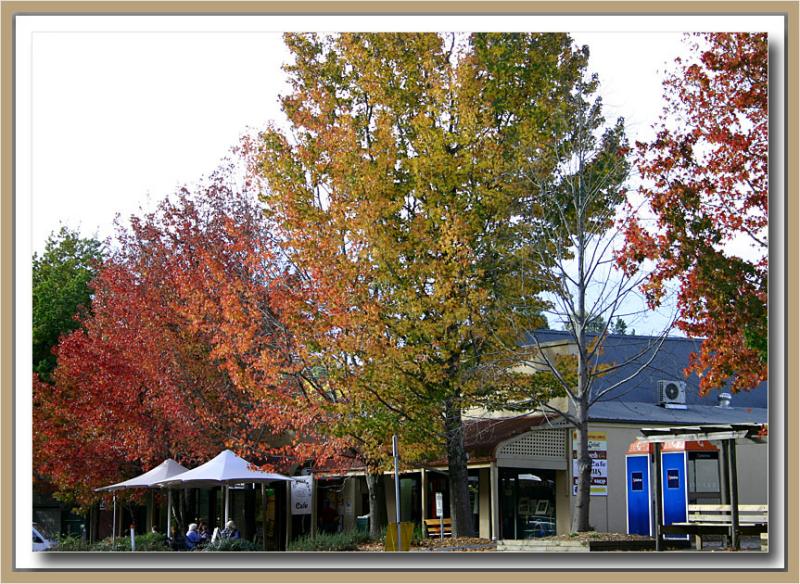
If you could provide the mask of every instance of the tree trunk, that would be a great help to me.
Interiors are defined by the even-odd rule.
[[[460,408],[453,404],[452,398],[445,401],[445,425],[450,497],[450,510],[454,536],[465,537],[470,537],[474,536],[471,511],[469,503],[467,459],[463,435],[463,425]]]
[[[588,409],[581,399],[578,407],[577,416],[580,424],[576,427],[578,441],[576,446],[578,466],[578,478],[576,503],[572,523],[572,532],[581,532],[590,531],[590,494],[592,462],[589,452],[588,429]]]
[[[576,228],[577,237],[576,250],[578,274],[576,288],[577,320],[573,324],[578,353],[577,374],[577,407],[576,411],[578,442],[577,447],[578,477],[576,505],[572,523],[572,532],[589,532],[591,471],[592,463],[589,453],[588,442],[589,389],[589,362],[586,333],[589,317],[586,311],[586,298],[589,282],[585,264],[586,258],[587,237],[585,220],[586,202],[583,167],[584,161],[583,156],[579,153],[578,187],[575,204],[577,221]]]
[[[382,473],[375,473],[368,471],[366,475],[369,503],[369,526],[370,536],[376,539],[382,536],[383,531],[387,525],[386,500],[385,486]]]

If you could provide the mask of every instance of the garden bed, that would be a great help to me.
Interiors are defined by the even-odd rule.
[[[558,553],[604,551],[646,551],[655,549],[655,543],[653,539],[646,536],[599,532],[583,532],[577,533],[524,540],[505,540],[498,542],[497,551],[520,552],[554,552]]]
[[[473,537],[447,537],[442,539],[436,538],[424,538],[416,539],[412,542],[410,552],[491,552],[496,551],[496,543],[488,539]],[[381,542],[373,542],[371,541],[358,546],[358,551],[367,552],[384,552],[384,544]]]

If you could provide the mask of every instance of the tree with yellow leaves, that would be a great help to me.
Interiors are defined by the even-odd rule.
[[[293,62],[286,66],[292,91],[281,99],[291,130],[269,127],[255,146],[257,179],[263,180],[263,200],[287,258],[302,281],[293,326],[309,368],[322,373],[308,383],[323,380],[336,432],[359,437],[361,451],[377,473],[393,432],[400,435],[404,458],[422,458],[443,447],[447,454],[452,521],[456,535],[472,535],[462,413],[517,381],[505,367],[494,367],[492,376],[484,375],[486,363],[505,363],[505,348],[519,341],[519,331],[543,325],[540,288],[521,284],[530,245],[542,243],[520,233],[525,196],[516,183],[518,157],[512,147],[519,135],[546,141],[563,130],[550,123],[585,70],[588,52],[574,49],[568,35],[560,34],[286,34]],[[558,161],[544,147],[537,163],[542,171],[553,171]]]

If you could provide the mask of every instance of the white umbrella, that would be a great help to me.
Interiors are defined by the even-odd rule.
[[[113,491],[134,488],[155,488],[163,486],[154,484],[172,477],[179,475],[188,471],[188,469],[170,458],[165,460],[160,464],[149,471],[131,479],[111,485],[95,489],[97,491]]]
[[[188,469],[170,458],[163,461],[162,463],[150,470],[129,480],[96,489],[94,491],[109,491],[113,492],[118,490],[134,488],[160,488],[165,486],[157,483],[165,480],[169,480],[172,477],[185,473]],[[168,493],[167,526],[167,535],[171,534],[170,533],[172,498],[171,489]],[[115,535],[116,523],[116,495],[113,496],[112,533],[112,539]]]
[[[176,476],[158,481],[154,484],[159,485],[194,487],[209,487],[219,485],[225,486],[225,522],[227,523],[229,515],[229,500],[228,485],[242,483],[263,483],[275,481],[292,481],[297,480],[284,475],[251,469],[252,464],[229,450],[225,450],[213,459],[193,469]]]

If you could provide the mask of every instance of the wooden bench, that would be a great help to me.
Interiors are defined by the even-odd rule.
[[[697,504],[687,506],[687,522],[683,522],[662,526],[662,533],[667,534],[694,535],[697,549],[702,549],[702,537],[706,535],[720,535],[726,537],[730,535],[732,530],[732,510],[731,505],[719,505]],[[768,532],[768,505],[748,505],[738,505],[739,522],[737,535],[759,535]]]
[[[437,518],[435,519],[424,519],[425,535],[427,537],[434,537],[438,538],[442,536],[442,526],[444,533],[444,537],[448,537],[452,536],[452,523],[450,518],[445,518],[441,520]]]

